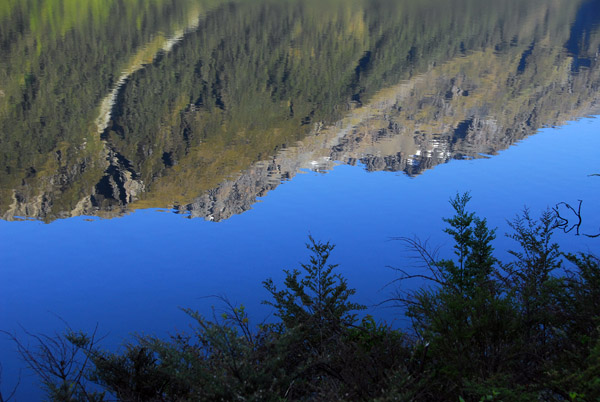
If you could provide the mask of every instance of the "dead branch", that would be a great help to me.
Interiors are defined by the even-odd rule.
[[[583,200],[578,200],[578,204],[576,208],[565,202],[558,203],[553,209],[557,220],[556,227],[566,233],[574,231],[576,236],[580,236],[580,235],[591,238],[595,238],[600,237],[600,232],[594,234],[582,233],[580,229],[583,222],[581,210]],[[575,219],[567,217],[561,214],[561,207],[565,208]]]

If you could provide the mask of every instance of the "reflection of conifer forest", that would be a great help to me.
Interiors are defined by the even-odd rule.
[[[376,158],[357,145],[358,129],[324,149],[312,141],[307,151],[350,163],[358,159],[369,169],[403,170],[412,175],[452,157],[473,156],[502,149],[539,128],[587,113],[595,106],[599,79],[593,55],[600,44],[600,34],[593,30],[596,2],[503,0],[484,5],[475,0],[377,1],[177,1],[43,1],[5,2],[0,7],[0,43],[3,59],[0,69],[0,135],[2,172],[0,176],[0,215],[8,220],[18,214],[48,220],[77,214],[118,213],[127,204],[138,207],[184,204],[242,173],[256,162],[276,157],[278,151],[319,132],[333,136],[339,123],[389,94],[390,103],[365,119],[379,128],[370,134],[376,139],[387,138],[385,154]],[[126,70],[132,70],[118,93],[109,126],[100,135],[96,126],[102,102]],[[444,145],[436,158],[406,158],[435,141]],[[170,52],[160,50],[167,38],[185,29],[189,30]],[[267,187],[249,189],[255,196]],[[281,169],[291,162],[277,160]],[[390,142],[391,136],[410,139]]]

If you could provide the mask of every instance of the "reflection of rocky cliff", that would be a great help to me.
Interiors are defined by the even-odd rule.
[[[3,180],[12,186],[0,189],[0,217],[8,220],[20,215],[46,220],[79,215],[118,216],[131,209],[172,206],[177,212],[219,221],[246,210],[260,197],[303,169],[326,171],[336,163],[361,164],[368,170],[402,171],[413,176],[451,159],[474,158],[500,151],[544,126],[558,125],[596,110],[600,80],[597,62],[600,34],[589,18],[578,24],[580,3],[563,0],[553,2],[505,0],[483,9],[477,1],[459,0],[444,13],[428,13],[439,1],[429,0],[417,7],[411,2],[394,1],[381,16],[360,0],[321,8],[301,1],[285,3],[264,1],[214,9],[189,37],[141,71],[133,71],[114,99],[114,114],[100,137],[83,138],[79,147],[60,142],[41,164],[23,174],[20,180]],[[462,30],[457,18],[465,18],[472,31]],[[513,2],[524,5],[517,12]],[[340,67],[331,75],[331,66]]]
[[[359,160],[369,170],[403,171],[410,175],[416,175],[438,164],[453,159],[475,158],[493,154],[534,133],[541,127],[560,125],[567,121],[598,111],[600,107],[600,73],[595,63],[588,69],[573,73],[572,67],[575,60],[558,47],[553,49],[543,48],[531,50],[529,65],[520,67],[521,59],[518,54],[499,54],[490,50],[462,57],[431,70],[409,84],[409,94],[401,93],[380,103],[375,114],[364,122],[338,145],[329,157],[347,163]],[[549,71],[544,81],[534,82],[535,71]]]

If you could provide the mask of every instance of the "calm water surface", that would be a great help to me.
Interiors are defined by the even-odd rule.
[[[271,312],[259,302],[267,296],[260,283],[267,277],[282,280],[282,269],[295,267],[308,256],[303,246],[308,234],[337,244],[334,260],[357,291],[357,301],[373,306],[372,315],[405,326],[398,310],[374,306],[391,295],[394,272],[386,266],[413,264],[408,253],[389,237],[418,235],[450,254],[449,240],[443,235],[441,218],[451,214],[447,200],[458,192],[472,191],[471,206],[502,234],[509,230],[506,221],[528,205],[535,214],[559,202],[583,200],[584,233],[600,232],[600,169],[597,152],[600,143],[600,67],[600,0],[500,0],[492,3],[474,0],[288,0],[102,0],[5,0],[0,9],[0,330],[49,333],[63,328],[62,318],[75,328],[90,330],[98,323],[106,348],[116,348],[128,334],[136,331],[163,335],[189,325],[179,306],[196,308],[210,315],[211,295],[223,295],[245,305],[258,322]],[[16,383],[22,365],[11,342],[0,337],[1,388],[4,393]],[[559,237],[566,250],[598,250],[598,241],[570,234]],[[29,372],[23,371],[17,401],[37,400],[42,396]],[[504,258],[511,241],[499,235],[495,245]]]

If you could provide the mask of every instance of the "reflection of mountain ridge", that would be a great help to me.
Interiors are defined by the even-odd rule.
[[[309,136],[295,146],[284,150],[270,160],[258,163],[235,179],[224,182],[187,205],[176,207],[178,212],[185,212],[191,217],[204,217],[210,220],[221,220],[249,209],[257,199],[303,170],[327,171],[337,163],[354,164],[360,162],[367,171],[401,171],[411,176],[415,176],[430,168],[453,159],[478,158],[498,152],[536,132],[541,127],[560,125],[587,114],[600,112],[600,95],[597,90],[600,83],[600,71],[592,69],[584,70],[577,76],[570,76],[571,69],[568,61],[556,76],[543,87],[537,87],[534,96],[524,93],[519,104],[514,97],[512,107],[519,111],[516,115],[502,115],[501,110],[493,110],[491,104],[502,98],[497,89],[479,86],[461,72],[484,60],[484,72],[504,56],[487,51],[461,57],[398,86],[381,91],[371,103],[330,127],[313,131]],[[511,78],[508,66],[497,65],[498,72],[493,74],[498,80]],[[562,96],[563,102],[544,112],[539,110],[546,103]],[[415,117],[419,113],[437,115],[438,122],[432,125],[427,119]],[[442,95],[436,102],[431,100],[432,94]],[[470,96],[476,99],[470,102],[460,99]],[[448,75],[452,71],[460,72],[455,76]]]
[[[69,161],[74,148],[56,149],[49,161],[58,166],[57,174],[37,179],[37,186],[24,177],[22,185],[11,188],[10,206],[0,208],[3,219],[26,215],[46,220],[77,215],[117,216],[129,209],[175,205],[176,210],[218,221],[250,208],[256,199],[303,169],[328,170],[335,162],[364,165],[367,170],[401,171],[413,176],[451,159],[474,158],[502,150],[544,126],[561,124],[591,112],[596,106],[599,81],[596,58],[600,37],[596,25],[582,22],[577,30],[568,25],[581,14],[574,2],[524,2],[508,0],[494,4],[495,10],[480,10],[473,1],[457,0],[463,6],[444,13],[429,13],[438,2],[429,0],[422,6],[409,5],[406,11],[396,2],[378,1],[395,7],[367,11],[367,4],[359,0],[310,10],[303,1],[282,3],[267,1],[262,4],[242,2],[214,10],[186,40],[143,70],[133,72],[120,90],[103,141],[92,139],[80,147],[84,156]],[[437,19],[441,20],[439,32],[429,34],[420,32]],[[457,22],[463,13],[474,33],[466,33]],[[59,209],[52,201],[59,191],[64,206]],[[31,177],[41,170],[36,166]]]

